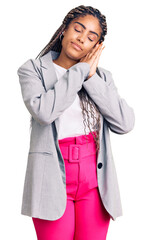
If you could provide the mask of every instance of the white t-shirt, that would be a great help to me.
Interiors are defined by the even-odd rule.
[[[72,104],[60,115],[59,120],[59,128],[58,139],[62,139],[64,138],[76,136],[83,135],[85,134],[84,127],[82,111],[80,104],[80,100],[78,94],[77,94],[76,98]],[[58,79],[68,70],[58,65],[53,62]],[[89,134],[90,131],[86,123],[86,134]],[[90,117],[89,119],[92,125],[93,121],[89,111],[89,115]],[[95,129],[94,130],[91,124],[91,131],[94,131]],[[88,107],[90,111],[89,104],[88,106]]]

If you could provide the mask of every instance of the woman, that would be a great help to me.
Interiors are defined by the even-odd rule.
[[[21,214],[32,217],[38,240],[63,239],[75,240],[106,239],[110,219],[115,220],[117,217],[122,215],[122,210],[118,182],[110,144],[109,129],[118,134],[123,134],[127,133],[133,129],[135,120],[133,109],[128,105],[126,101],[119,96],[110,71],[98,66],[99,58],[103,49],[103,44],[104,38],[107,33],[106,17],[98,10],[89,6],[80,5],[69,12],[64,18],[63,23],[55,33],[50,41],[35,59],[28,59],[18,70],[19,78],[23,99],[26,106],[31,115],[31,134],[24,188]]]

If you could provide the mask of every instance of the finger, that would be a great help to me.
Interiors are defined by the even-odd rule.
[[[103,45],[103,43],[98,44],[100,43],[98,43],[96,46],[95,51],[94,49],[95,52],[99,50]]]
[[[83,58],[81,58],[80,62],[83,61],[85,61],[87,59],[91,59],[92,57],[93,62],[94,62],[96,58],[99,54],[104,48],[105,46],[102,48],[103,43],[99,44],[97,44],[93,50],[93,51],[88,52]]]
[[[106,46],[102,46],[101,50],[103,50],[105,47]]]
[[[98,45],[94,53],[99,53],[97,52],[101,50],[102,48],[103,50],[103,43],[102,43]]]
[[[105,47],[105,46],[101,47],[100,46],[98,53],[101,54],[101,53]]]
[[[102,50],[106,47],[104,46],[100,48],[98,52],[98,56],[97,54],[94,60],[94,65],[95,63],[97,67],[99,60],[99,59],[101,55]]]
[[[90,58],[95,57],[97,57],[95,56],[99,53],[98,52],[100,49],[102,45],[102,43],[98,45],[95,45],[97,46],[93,49],[94,50],[90,52],[89,55]]]
[[[104,45],[103,47],[101,47],[98,53],[97,58],[98,60],[99,58],[100,57],[102,52],[105,47]]]
[[[99,50],[99,48],[102,44],[103,43],[99,44],[99,41],[92,49],[90,52],[92,55],[92,53],[97,51],[98,48]]]

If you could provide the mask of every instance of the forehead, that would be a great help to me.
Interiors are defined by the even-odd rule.
[[[85,15],[87,16],[83,16],[73,19],[71,22],[72,26],[74,24],[78,24],[74,22],[79,22],[83,24],[86,28],[86,30],[90,31],[94,31],[98,33],[101,33],[101,29],[98,18],[91,15]],[[80,26],[79,23],[78,25]]]

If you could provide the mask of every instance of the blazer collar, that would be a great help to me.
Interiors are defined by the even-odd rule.
[[[53,60],[57,58],[58,57],[60,53],[55,51],[50,50],[48,53],[41,57],[40,58],[40,62],[43,76],[44,82],[46,89],[47,90],[48,90],[58,81],[55,69],[53,62]]]
[[[47,69],[53,65],[53,60],[57,58],[58,57],[60,53],[52,50],[49,51],[49,52],[44,55],[45,56],[40,57],[41,61],[41,67],[43,67]]]

